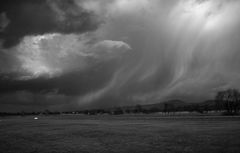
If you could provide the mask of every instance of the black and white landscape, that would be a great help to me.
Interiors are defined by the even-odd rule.
[[[239,115],[240,103],[240,1],[236,0],[0,0],[0,152],[7,153],[48,153],[89,152],[132,153],[136,152],[155,153],[161,152],[172,153],[187,152],[191,153],[212,152],[235,153],[240,152],[240,119]]]

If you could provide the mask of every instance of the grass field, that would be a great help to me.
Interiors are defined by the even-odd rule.
[[[56,116],[39,116],[39,120],[33,120],[34,116],[20,117],[4,117],[0,118],[0,152],[3,153],[240,153],[240,117],[219,117],[213,116],[209,117],[205,116],[189,117],[190,116],[180,117],[162,117],[155,115],[143,115],[99,116],[65,115],[60,115]]]

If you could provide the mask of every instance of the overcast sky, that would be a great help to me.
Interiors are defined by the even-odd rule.
[[[228,88],[235,88],[239,89],[240,85],[240,1],[236,0],[1,0],[0,9],[0,111],[35,111],[48,109],[53,110],[70,110],[91,107],[109,107],[123,105],[130,105],[155,103],[171,99],[179,99],[191,102],[198,102],[213,98],[216,92]]]

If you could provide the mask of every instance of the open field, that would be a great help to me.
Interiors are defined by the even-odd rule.
[[[60,115],[56,116],[38,116],[39,120],[33,120],[34,116],[20,117],[4,117],[0,118],[0,153],[109,153],[184,153],[240,153],[240,117],[232,117],[202,116],[191,117],[187,116],[183,117],[162,117],[155,115],[137,115],[103,116],[65,115]]]

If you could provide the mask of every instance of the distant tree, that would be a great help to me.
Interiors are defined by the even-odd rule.
[[[88,111],[88,115],[97,115],[99,111],[97,109],[93,109]]]
[[[52,112],[52,114],[57,115],[61,114],[61,113],[57,111],[53,111],[55,112]]]
[[[203,111],[207,113],[211,110],[210,109],[208,105],[207,104],[203,106]]]
[[[131,110],[130,109],[126,109],[125,111],[127,114],[131,113]]]
[[[175,112],[176,110],[175,106],[173,104],[165,103],[164,106],[164,112],[169,114],[171,112]]]
[[[216,109],[217,111],[221,111],[224,110],[224,102],[223,104],[224,96],[225,92],[224,91],[220,91],[216,94],[215,99]]]
[[[169,105],[165,103],[164,106],[164,111],[165,113],[169,113]]]
[[[25,110],[24,112],[23,110],[20,114],[21,116],[25,116],[26,114]]]
[[[143,112],[143,109],[141,105],[136,105],[134,111],[135,113],[139,113]]]
[[[89,113],[89,111],[88,110],[84,110],[83,109],[82,114],[88,115]]]
[[[199,104],[195,104],[194,108],[194,112],[195,111],[202,114],[203,112],[203,110]]]
[[[240,94],[238,90],[236,89],[229,89],[227,90],[218,92],[215,98],[216,106],[218,109],[222,110],[226,110],[228,114],[235,114],[239,112],[240,100]]]
[[[151,112],[147,109],[142,109],[142,113],[147,114],[149,114]]]
[[[47,109],[43,112],[44,115],[48,115],[52,113]]]
[[[103,109],[98,109],[97,112],[97,114],[103,114],[107,112]]]
[[[152,107],[149,109],[149,113],[153,113],[160,112],[160,109],[156,107]]]
[[[119,115],[124,113],[123,109],[120,107],[118,107],[113,110],[113,115]]]

